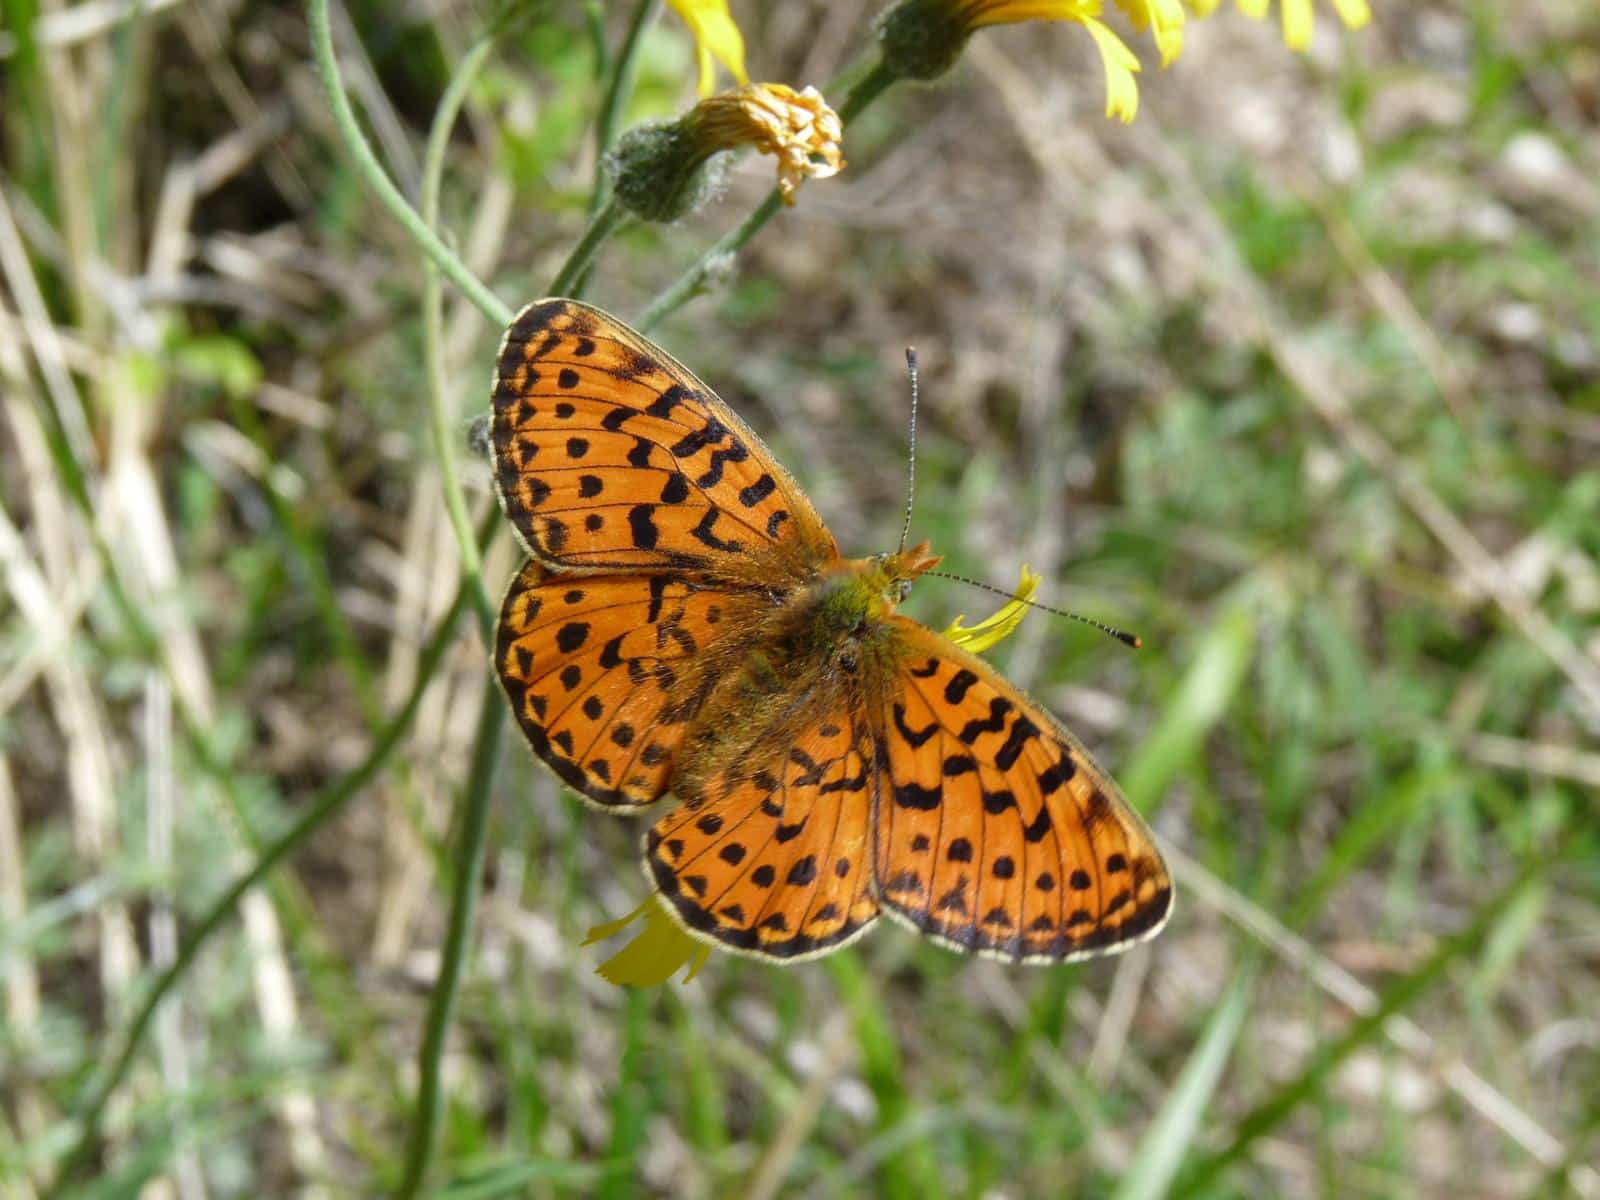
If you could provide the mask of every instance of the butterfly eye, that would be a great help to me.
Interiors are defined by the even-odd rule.
[[[837,662],[840,668],[848,673],[852,673],[857,669],[859,658],[856,646],[847,643],[837,652]]]
[[[903,603],[909,596],[912,586],[910,580],[902,580],[897,583],[898,600]]]

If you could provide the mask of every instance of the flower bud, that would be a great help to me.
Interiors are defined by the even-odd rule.
[[[840,146],[842,127],[838,117],[813,87],[799,92],[780,84],[760,84],[707,97],[676,122],[643,126],[625,133],[608,159],[617,201],[633,213],[650,221],[671,221],[693,211],[713,193],[721,177],[713,160],[724,153],[749,147],[778,158],[778,184],[786,203],[793,203],[794,192],[805,179],[830,177],[844,167]]]

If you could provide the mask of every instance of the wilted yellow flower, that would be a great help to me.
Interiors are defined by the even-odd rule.
[[[715,62],[720,62],[742,85],[748,82],[744,61],[744,44],[742,36],[728,9],[727,0],[667,0],[670,6],[689,28],[696,43],[699,72],[698,88],[701,96],[710,96],[715,84]]]
[[[838,117],[815,88],[809,86],[799,93],[782,84],[754,85],[703,100],[690,115],[706,142],[728,150],[748,145],[778,159],[778,183],[786,203],[792,204],[795,190],[807,178],[829,178],[844,167],[841,150],[842,126]]]
[[[650,987],[665,983],[680,967],[689,966],[683,982],[691,981],[709,958],[711,947],[688,936],[661,904],[658,896],[653,894],[625,917],[590,928],[583,944],[588,945],[611,937],[636,920],[643,919],[645,925],[620,951],[596,968],[597,973],[610,982],[619,986]]]
[[[1032,20],[1076,22],[1084,26],[1093,37],[1102,58],[1107,82],[1106,115],[1130,122],[1137,112],[1138,93],[1134,75],[1139,69],[1138,60],[1117,35],[1098,19],[1102,11],[1101,0],[905,0],[885,14],[879,24],[879,39],[885,67],[906,78],[933,79],[952,67],[969,37],[980,28]],[[1168,21],[1168,0],[1136,0],[1141,12],[1159,7],[1164,30]]]
[[[1283,35],[1286,43],[1291,49],[1302,50],[1309,45],[1314,23],[1312,0],[1280,0]],[[1333,0],[1334,7],[1347,28],[1357,29],[1366,25],[1371,19],[1371,13],[1366,0]],[[1253,18],[1260,19],[1267,15],[1271,0],[1235,0],[1240,11]],[[1186,0],[1190,8],[1203,17],[1208,15],[1218,7],[1220,0]]]
[[[828,178],[844,167],[841,151],[842,123],[814,87],[798,92],[782,84],[757,84],[707,97],[675,122],[648,124],[626,132],[607,162],[614,179],[616,200],[635,215],[651,221],[672,221],[695,209],[713,191],[717,176],[706,165],[719,154],[750,147],[778,158],[778,183],[786,202],[792,203],[794,192],[805,178]]]
[[[962,626],[966,614],[959,614],[944,631],[944,635],[973,653],[980,653],[990,648],[1014,632],[1031,606],[1031,601],[1041,581],[1041,577],[1025,564],[1021,567],[1019,583],[1012,600],[989,617],[969,628]]]

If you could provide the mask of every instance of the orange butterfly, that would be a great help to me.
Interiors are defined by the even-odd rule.
[[[635,811],[671,792],[680,800],[645,836],[645,869],[689,933],[731,949],[784,960],[822,954],[859,936],[884,910],[948,946],[1016,961],[1058,962],[1122,949],[1155,934],[1172,909],[1171,879],[1148,830],[1078,740],[981,660],[895,610],[915,578],[937,563],[926,543],[892,554],[846,560],[803,492],[743,421],[680,363],[610,315],[568,299],[547,299],[526,307],[505,334],[493,396],[492,441],[498,497],[531,558],[512,582],[502,608],[494,661],[513,710],[535,752],[574,789],[609,811]]]

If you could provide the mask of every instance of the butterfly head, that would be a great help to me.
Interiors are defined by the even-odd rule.
[[[930,544],[925,540],[912,547],[895,552],[876,555],[867,561],[878,603],[874,615],[879,617],[892,610],[908,597],[913,580],[938,564],[942,556],[930,553]]]

